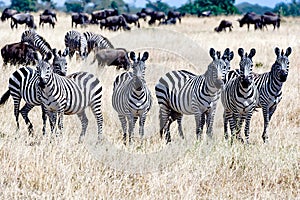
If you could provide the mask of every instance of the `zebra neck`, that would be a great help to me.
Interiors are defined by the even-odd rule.
[[[283,85],[283,81],[282,83],[272,72],[269,72],[269,76],[267,86],[268,87],[270,92],[272,91],[272,95],[274,96],[278,96],[276,95],[281,92],[281,89]]]
[[[50,94],[51,94],[55,87],[55,76],[52,74],[54,73],[52,73],[49,78],[47,83],[46,83],[44,88],[42,90],[45,95]]]
[[[141,93],[143,91],[144,85],[143,81],[142,79],[135,76],[133,79],[133,88],[136,92],[137,93]]]
[[[210,94],[214,94],[220,90],[221,86],[220,84],[217,84],[217,80],[213,77],[213,73],[211,71],[207,71],[204,75],[204,81],[203,86],[204,84],[205,90],[206,90],[210,92]]]

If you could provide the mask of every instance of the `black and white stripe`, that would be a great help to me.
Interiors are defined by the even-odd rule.
[[[196,122],[196,133],[197,139],[200,139],[202,134],[205,121],[205,116],[206,114],[207,132],[208,137],[212,137],[212,127],[217,103],[216,103],[219,98],[224,79],[228,69],[226,63],[221,58],[220,52],[216,52],[212,47],[210,50],[210,55],[213,60],[209,65],[207,71],[202,75],[198,76],[184,70],[170,72],[160,78],[158,83],[155,88],[156,94],[160,108],[159,114],[160,122],[160,133],[161,137],[165,132],[167,142],[171,142],[171,138],[169,128],[173,121],[177,120],[178,124],[179,134],[183,139],[183,133],[181,124],[182,116],[184,115],[194,115]]]
[[[52,53],[52,49],[50,45],[43,37],[38,34],[32,29],[31,29],[23,32],[21,38],[21,42],[26,42],[30,44],[32,46],[44,56],[45,56],[49,53]]]
[[[267,131],[269,122],[277,107],[282,98],[282,88],[283,84],[287,79],[289,68],[289,61],[288,57],[292,51],[291,47],[287,48],[285,54],[283,50],[280,53],[280,49],[277,47],[275,48],[276,60],[272,66],[271,71],[261,74],[255,74],[254,80],[258,90],[259,94],[259,98],[258,107],[262,109],[264,120],[264,130],[262,136],[264,142],[267,142],[269,137]]]
[[[225,87],[221,94],[221,100],[224,108],[224,112],[223,116],[224,120],[224,132],[226,140],[228,136],[227,124],[229,119],[232,139],[235,137],[235,133],[240,133],[239,129],[240,129],[242,125],[244,120],[246,120],[245,129],[245,134],[246,142],[249,143],[250,122],[254,108],[255,109],[258,99],[258,92],[256,87],[254,83],[252,71],[253,65],[252,57],[254,56],[256,52],[255,49],[251,49],[249,55],[245,54],[243,49],[239,47],[238,53],[241,58],[240,64],[240,69],[238,77],[233,78],[229,80],[225,85]],[[237,137],[242,140],[240,134],[238,134]]]
[[[87,54],[88,54],[93,50],[101,49],[114,48],[114,47],[109,40],[105,37],[99,34],[96,34],[92,32],[84,32],[83,34],[85,37],[87,41]]]
[[[102,91],[102,87],[98,78],[94,75],[87,72],[80,72],[72,74],[66,77],[60,76],[54,73],[53,74],[53,69],[46,61],[39,59],[38,61],[37,68],[38,76],[40,80],[41,99],[42,105],[49,115],[51,129],[52,133],[56,125],[57,115],[58,117],[58,127],[61,131],[63,127],[63,118],[64,114],[68,115],[77,114],[81,122],[82,130],[78,141],[81,142],[86,132],[88,124],[88,119],[84,110],[88,107],[91,107],[91,109],[96,118],[98,129],[98,138],[100,141],[102,134],[102,130],[103,120],[101,108]]]
[[[87,41],[85,36],[79,32],[74,30],[70,30],[65,34],[64,43],[65,41],[65,46],[67,49],[68,47],[70,52],[69,55],[71,59],[76,51],[77,51],[82,59],[85,59],[87,56]]]
[[[4,104],[10,96],[13,98],[14,106],[14,113],[16,120],[17,125],[17,129],[19,129],[19,114],[20,112],[25,121],[28,127],[29,133],[31,134],[33,130],[33,126],[28,117],[28,114],[33,107],[41,105],[39,85],[39,79],[36,70],[29,67],[22,67],[17,70],[13,72],[9,79],[9,84],[8,89],[2,97],[1,96],[0,105]],[[56,73],[63,75],[66,75],[67,65],[65,57],[66,57],[69,51],[65,51],[62,55],[60,51],[57,53],[55,49],[53,51],[54,56],[53,63],[53,67]],[[45,134],[46,122],[46,116],[44,110],[42,111],[43,125],[43,134]],[[25,100],[25,105],[19,111],[21,99]]]
[[[150,91],[146,84],[144,77],[145,73],[145,62],[148,58],[149,54],[146,51],[140,59],[140,54],[137,60],[134,52],[130,52],[130,57],[133,61],[133,72],[126,72],[116,77],[114,83],[114,87],[112,97],[112,102],[113,108],[117,111],[120,121],[122,125],[123,133],[123,138],[125,145],[126,143],[127,121],[128,125],[129,143],[131,143],[132,136],[134,129],[134,125],[139,117],[139,133],[141,138],[143,138],[144,132],[144,125],[146,118],[146,116],[152,104],[152,99]]]

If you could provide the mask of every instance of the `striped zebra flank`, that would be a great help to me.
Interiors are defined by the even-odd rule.
[[[231,132],[231,139],[232,143],[237,132],[237,138],[243,141],[239,131],[245,119],[245,137],[247,144],[249,143],[250,125],[250,121],[254,110],[258,101],[258,92],[255,84],[253,78],[252,67],[253,69],[253,63],[252,59],[256,52],[255,49],[251,49],[249,55],[246,52],[244,55],[244,50],[241,48],[239,48],[238,53],[241,58],[239,65],[240,67],[238,76],[229,80],[226,83],[224,89],[221,94],[221,99],[224,109],[223,120],[224,118],[224,131],[225,139],[228,139],[228,130],[227,125],[229,120]]]
[[[25,122],[28,127],[29,134],[32,135],[33,133],[33,126],[28,116],[29,113],[34,106],[40,106],[41,102],[40,98],[41,94],[39,87],[39,79],[36,70],[29,67],[22,67],[17,70],[10,75],[8,89],[5,93],[1,98],[0,105],[4,104],[8,99],[10,95],[13,99],[14,107],[14,113],[17,125],[17,131],[19,128],[19,114],[20,112]],[[56,52],[56,49],[53,49],[53,53],[54,57],[52,66],[55,72],[62,75],[66,75],[67,65],[65,57],[68,55],[68,51],[65,51],[62,55],[61,52],[62,51]],[[47,117],[45,112],[42,108],[43,130],[43,134],[45,134]],[[21,99],[25,100],[25,105],[19,111]]]
[[[269,138],[268,133],[268,126],[272,116],[274,113],[278,105],[282,98],[282,87],[287,78],[289,70],[289,58],[288,58],[292,51],[291,47],[287,48],[285,54],[283,50],[280,53],[280,49],[277,47],[275,48],[276,60],[272,66],[270,71],[262,74],[255,74],[254,80],[257,87],[259,94],[259,98],[258,107],[263,109],[262,110],[264,121],[264,128],[262,136],[263,142],[267,143]]]
[[[221,53],[211,48],[209,53],[213,61],[209,64],[206,72],[201,75],[196,75],[190,72],[184,70],[174,71],[168,73],[159,79],[159,81],[155,87],[156,95],[160,108],[159,112],[160,124],[160,134],[161,138],[165,134],[167,143],[171,141],[170,126],[173,121],[177,120],[179,135],[184,138],[182,127],[182,119],[183,115],[194,115],[196,122],[196,134],[198,141],[201,137],[205,121],[207,124],[207,135],[212,139],[214,117],[218,99],[219,99],[224,79],[230,65],[227,67],[226,63],[221,57]],[[233,57],[233,54],[228,48],[225,52],[230,55],[226,56],[227,63],[228,65]]]
[[[52,53],[52,49],[50,45],[43,37],[36,33],[34,29],[30,29],[25,31],[24,31],[21,36],[21,42],[26,42],[32,46],[38,51],[40,52],[42,56],[46,56],[48,53]]]
[[[104,49],[113,49],[114,47],[110,41],[105,37],[99,34],[96,34],[92,32],[87,31],[82,34],[85,36],[87,43],[87,55],[92,51]]]
[[[146,84],[145,77],[144,79],[146,66],[145,62],[148,58],[149,54],[145,51],[141,59],[139,54],[138,58],[136,58],[135,53],[131,51],[130,57],[133,62],[132,66],[133,72],[125,72],[115,78],[112,99],[112,105],[118,114],[119,119],[121,123],[123,132],[123,141],[126,145],[127,123],[128,123],[129,144],[133,143],[132,142],[132,135],[134,131],[134,126],[139,117],[139,132],[141,139],[143,139],[144,133],[144,125],[146,118],[146,116],[152,105],[152,99],[150,91]]]
[[[74,30],[71,30],[66,33],[64,39],[66,49],[67,48],[69,48],[70,54],[69,52],[69,57],[70,59],[74,56],[75,52],[78,52],[80,57],[83,59],[84,59],[87,57],[88,53],[87,41],[85,36],[79,32]]]
[[[41,99],[42,105],[47,111],[50,121],[51,131],[53,132],[56,125],[57,117],[58,115],[58,127],[61,131],[63,127],[63,118],[64,114],[68,115],[77,114],[81,122],[82,130],[78,141],[81,142],[86,132],[88,124],[88,119],[85,112],[86,107],[90,107],[96,119],[98,128],[98,140],[101,140],[102,136],[102,132],[103,120],[101,108],[102,91],[102,87],[98,78],[94,75],[87,72],[78,72],[64,77],[54,73],[52,68],[47,61],[52,56],[50,55],[46,60],[38,59],[37,69],[40,82],[39,84],[41,92]]]

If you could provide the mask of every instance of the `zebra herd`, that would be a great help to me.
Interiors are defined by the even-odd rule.
[[[246,122],[244,131],[246,143],[249,143],[250,123],[253,111],[257,108],[262,108],[264,120],[264,130],[262,136],[264,142],[268,142],[268,125],[282,97],[282,86],[287,79],[289,67],[289,57],[292,51],[289,46],[285,51],[275,48],[276,59],[269,72],[258,74],[253,72],[253,58],[256,53],[255,49],[251,49],[249,54],[244,52],[242,48],[237,49],[240,57],[239,69],[231,70],[230,62],[235,55],[228,47],[221,57],[221,52],[211,49],[209,53],[212,60],[204,74],[197,75],[185,70],[172,71],[167,73],[159,79],[155,87],[155,93],[159,107],[159,117],[160,137],[165,137],[167,143],[171,142],[170,125],[177,120],[179,136],[183,138],[182,121],[183,115],[194,115],[196,123],[196,138],[201,139],[205,123],[208,138],[213,138],[213,125],[218,101],[220,98],[224,109],[223,117],[224,121],[224,137],[228,140],[228,121],[231,129],[231,142],[236,138],[243,141],[240,131],[244,120]],[[112,44],[104,37],[87,32],[84,37],[75,31],[68,31],[65,37],[66,50],[62,53],[51,48],[47,41],[33,31],[29,30],[22,33],[22,40],[34,45],[43,57],[35,53],[36,69],[22,67],[10,75],[8,89],[0,99],[0,105],[4,104],[11,95],[14,103],[14,113],[18,129],[19,125],[18,117],[20,112],[27,125],[29,133],[32,134],[33,126],[28,117],[28,113],[35,106],[42,106],[43,134],[46,134],[46,121],[49,116],[51,132],[60,132],[63,127],[63,116],[77,114],[81,122],[82,129],[79,139],[79,143],[83,140],[88,124],[88,119],[85,112],[86,108],[90,107],[96,119],[98,128],[98,141],[102,138],[103,119],[102,112],[102,88],[101,81],[93,74],[86,72],[77,72],[66,76],[67,68],[66,56],[77,51],[82,58],[86,57],[94,48],[113,48]],[[149,52],[144,52],[142,56],[131,51],[130,55],[132,72],[124,72],[116,77],[113,85],[112,106],[118,114],[122,127],[124,145],[127,140],[127,129],[129,142],[132,143],[132,136],[136,122],[139,118],[139,134],[143,139],[146,116],[153,104],[152,96],[145,79],[146,66],[145,62],[149,56]],[[20,100],[25,99],[25,105],[20,109]]]

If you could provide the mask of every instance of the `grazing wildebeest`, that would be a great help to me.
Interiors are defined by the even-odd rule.
[[[104,10],[100,10],[96,11],[93,11],[91,14],[91,21],[89,21],[93,24],[98,24],[98,20],[101,20],[106,18],[107,17],[106,15],[106,11]]]
[[[114,16],[118,16],[119,15],[118,10],[114,9],[105,9],[106,17]]]
[[[141,13],[145,13],[146,15],[151,16],[155,11],[151,8],[143,8],[141,11]]]
[[[176,24],[176,18],[169,18],[171,19],[166,19],[163,21],[158,24],[160,25],[169,25]]]
[[[238,21],[240,25],[241,28],[244,24],[247,24],[248,32],[249,30],[250,24],[254,24],[255,31],[258,28],[262,29],[262,27],[261,16],[260,16],[253,12],[247,12],[243,17],[242,19],[238,19]]]
[[[35,64],[34,60],[34,56],[35,48],[30,45],[26,42],[17,42],[19,43],[14,43],[5,45],[1,50],[1,55],[3,59],[3,66],[5,66],[9,63],[12,65],[24,65]]]
[[[18,11],[13,9],[5,8],[2,13],[1,17],[1,21],[5,21],[5,20],[10,18],[15,14],[20,13]]]
[[[226,33],[226,28],[229,28],[229,31],[232,31],[233,25],[232,27],[232,22],[226,20],[222,20],[219,25],[219,26],[214,29],[216,32],[220,32],[224,30]]]
[[[265,14],[261,16],[261,18],[262,26],[266,28],[267,30],[267,25],[273,25],[273,30],[275,30],[276,26],[278,30],[280,26],[280,22],[281,20],[279,15],[267,15]]]
[[[138,27],[139,28],[140,28],[139,17],[139,16],[135,14],[131,14],[123,13],[122,15],[125,19],[127,23],[131,24],[134,23],[134,25]]]
[[[56,12],[48,9],[44,10],[45,11],[41,14],[44,15],[48,15],[52,16],[55,20],[56,21],[57,21]]]
[[[107,28],[114,31],[118,30],[122,27],[125,30],[129,30],[131,29],[128,25],[125,19],[122,15],[118,15],[120,16],[113,16],[107,17],[107,18],[100,21],[100,25],[101,31],[103,27]]]
[[[198,17],[209,17],[212,13],[212,11],[208,10],[209,11],[198,12]]]
[[[154,24],[156,21],[157,20],[160,22],[165,19],[165,13],[160,11],[154,11],[151,15],[151,17],[148,23],[150,25]]]
[[[98,66],[116,66],[116,70],[117,68],[118,70],[122,68],[125,70],[129,70],[131,64],[129,59],[128,57],[128,53],[125,49],[121,48],[117,48],[115,49],[103,49],[99,50],[95,53],[94,58],[91,64],[93,64],[97,59],[98,63]]]
[[[49,23],[49,26],[52,26],[53,29],[55,26],[55,19],[50,15],[44,15],[40,14],[39,28],[41,25],[44,26],[44,23]]]
[[[72,13],[72,17],[71,15],[72,21],[72,27],[73,29],[73,24],[75,24],[75,28],[77,28],[78,23],[79,24],[83,26],[89,22],[88,18],[88,14],[86,13]]]
[[[11,28],[12,30],[15,26],[17,29],[19,23],[20,24],[24,24],[30,28],[32,28],[36,29],[36,26],[34,22],[34,18],[33,15],[32,15],[28,13],[18,13],[20,14],[16,14],[11,17]]]
[[[268,11],[264,13],[264,15],[275,16],[277,16],[277,14],[273,12],[269,11]]]
[[[167,15],[167,18],[168,20],[173,18],[177,19],[176,18],[180,21],[178,22],[181,23],[181,18],[183,15],[178,11],[169,11]]]
[[[138,12],[135,14],[140,18],[144,19],[144,21],[146,21],[147,15],[146,13]]]

